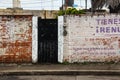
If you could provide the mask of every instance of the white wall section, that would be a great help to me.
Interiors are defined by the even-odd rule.
[[[63,61],[63,27],[64,21],[63,20],[63,16],[59,16],[58,19],[58,62],[62,63]]]
[[[71,63],[78,62],[112,62],[110,61],[119,62],[120,60],[120,15],[110,14],[112,15],[107,14],[105,15],[95,15],[91,16],[87,15],[79,16],[67,16],[66,20],[67,24],[67,29],[66,27],[67,32],[67,36],[64,36],[64,53],[63,58],[65,59],[62,61],[67,61]]]
[[[33,18],[33,22],[32,33],[32,62],[35,63],[38,61],[38,17],[34,16]]]

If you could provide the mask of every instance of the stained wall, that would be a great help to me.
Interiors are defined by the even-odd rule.
[[[109,15],[105,14],[107,15],[103,15],[85,16],[67,16],[66,19],[66,26],[67,36],[64,36],[63,51],[63,61],[67,61],[72,63],[75,62],[112,62],[110,61],[119,62],[120,60],[120,15],[108,14]]]
[[[22,16],[18,15],[18,16],[16,15],[12,15],[14,16],[10,15],[9,16],[3,15],[5,16],[0,16],[0,62],[31,62],[32,60],[32,16],[28,16],[20,15]]]

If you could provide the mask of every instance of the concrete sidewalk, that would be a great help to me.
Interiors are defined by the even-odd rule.
[[[60,64],[20,64],[22,65],[14,64],[0,64],[0,75],[120,75],[120,64],[70,64],[66,65]]]

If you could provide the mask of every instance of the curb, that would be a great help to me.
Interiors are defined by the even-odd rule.
[[[48,71],[42,70],[27,70],[21,71],[23,70],[19,71],[18,70],[16,71],[2,71],[0,72],[0,76],[6,75],[9,76],[13,76],[28,75],[102,75],[100,76],[105,75],[112,75],[113,76],[120,75],[120,70],[46,70]]]

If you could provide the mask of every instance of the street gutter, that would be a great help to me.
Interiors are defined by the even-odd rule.
[[[105,75],[112,75],[113,77],[113,75],[117,76],[120,75],[120,70],[10,70],[8,71],[0,71],[0,75],[5,75],[9,76],[14,75],[12,76],[16,75],[14,76],[25,75],[102,75],[100,76]]]

